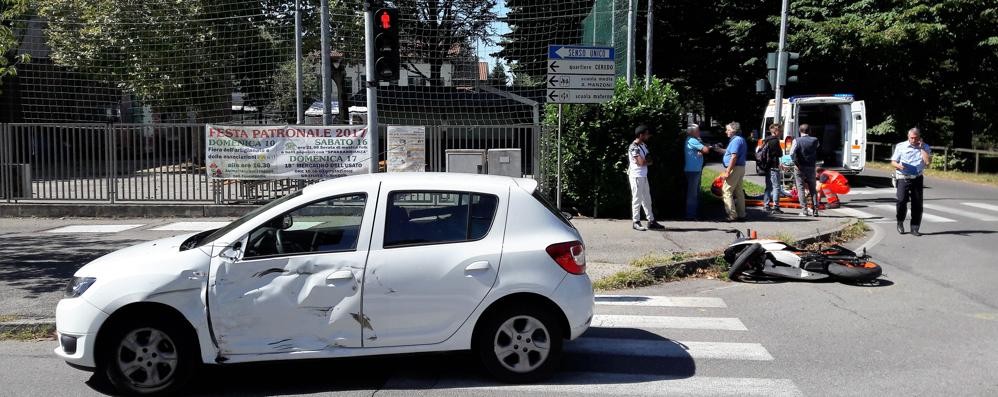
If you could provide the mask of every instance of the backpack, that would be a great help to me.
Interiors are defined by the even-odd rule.
[[[765,139],[762,147],[757,155],[757,162],[762,166],[759,167],[767,170],[771,168],[773,163],[774,163],[774,159],[778,159],[778,155],[783,153],[782,152],[778,154],[774,153],[773,143],[778,141],[770,139]]]

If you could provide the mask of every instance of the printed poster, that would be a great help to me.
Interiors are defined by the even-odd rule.
[[[252,180],[279,179],[300,179],[319,180],[368,173],[370,162],[370,152],[366,126],[234,126],[207,124],[206,129],[206,167],[209,178]]]
[[[387,163],[386,167],[388,172],[424,172],[426,164],[425,141],[425,127],[421,126],[388,126],[387,133]]]

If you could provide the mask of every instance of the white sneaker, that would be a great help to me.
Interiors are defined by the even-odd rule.
[[[802,209],[802,210],[799,215],[799,216],[804,217],[810,216],[807,209]]]

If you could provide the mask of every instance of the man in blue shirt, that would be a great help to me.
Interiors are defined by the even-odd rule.
[[[924,180],[923,173],[925,169],[931,162],[931,148],[921,140],[921,131],[917,128],[913,128],[908,131],[907,140],[896,145],[891,160],[892,165],[895,169],[897,203],[896,208],[897,229],[900,234],[905,233],[903,224],[907,214],[907,205],[910,199],[912,216],[910,222],[911,234],[916,237],[921,235],[919,231],[922,214]]]
[[[685,220],[693,220],[697,219],[699,194],[703,164],[703,155],[709,152],[709,148],[704,145],[700,140],[700,131],[697,124],[689,124],[686,130],[688,136],[686,140],[684,149],[685,157],[685,171],[687,182],[686,207]]]
[[[726,169],[720,176],[725,180],[722,188],[723,192],[723,199],[728,221],[744,221],[746,217],[743,183],[748,145],[744,138],[740,136],[740,123],[732,122],[725,126],[725,131],[730,139],[727,147],[724,151],[722,163]]]

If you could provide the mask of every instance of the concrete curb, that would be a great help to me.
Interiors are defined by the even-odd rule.
[[[48,330],[55,331],[55,318],[41,318],[39,319],[24,319],[5,322],[0,322],[0,334],[16,333],[21,332],[28,331],[32,332],[42,330]]]
[[[684,277],[695,273],[699,270],[708,268],[717,260],[723,256],[713,256],[675,263],[650,267],[645,270],[651,273],[654,277],[659,278],[667,276],[675,276]],[[818,242],[828,241],[833,237],[839,234],[845,229],[857,223],[857,219],[854,218],[849,221],[830,230],[806,236],[796,241],[794,245],[807,245]]]
[[[124,204],[93,203],[2,203],[0,207],[0,218],[29,217],[57,218],[61,217],[98,218],[189,218],[220,217],[224,218],[239,217],[256,208],[256,205],[179,204],[132,203]]]

